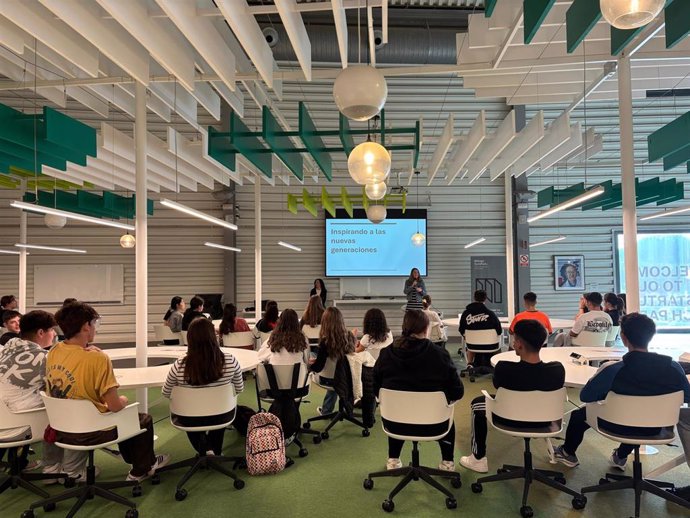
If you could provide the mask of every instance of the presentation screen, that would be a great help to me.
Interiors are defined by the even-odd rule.
[[[640,293],[640,303],[641,311],[651,317],[659,329],[681,328],[690,329],[690,232],[638,231],[638,250]],[[619,232],[614,232],[614,240],[617,259],[616,277],[618,292],[626,292],[623,235]]]
[[[427,240],[419,247],[412,244],[411,237],[418,230],[426,236],[426,209],[409,209],[403,214],[401,210],[388,209],[386,220],[378,224],[371,223],[367,218],[364,210],[356,209],[352,218],[343,210],[338,210],[335,219],[326,213],[325,243],[326,265],[326,275],[330,277],[407,277],[413,267],[418,268],[422,276],[427,275]]]

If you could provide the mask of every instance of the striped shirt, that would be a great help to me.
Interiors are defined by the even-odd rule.
[[[203,387],[212,387],[224,385],[232,383],[236,393],[240,393],[244,387],[244,382],[240,365],[236,359],[232,354],[224,354],[224,363],[221,377]],[[162,390],[162,395],[169,399],[174,386],[179,386],[191,387],[186,381],[184,375],[184,358],[179,358],[173,364],[169,372]]]

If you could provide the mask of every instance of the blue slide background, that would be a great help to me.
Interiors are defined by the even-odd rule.
[[[366,219],[348,219],[326,219],[326,275],[347,277],[372,276],[408,276],[412,267],[418,267],[422,276],[427,275],[426,252],[426,240],[424,246],[418,247],[413,245],[410,238],[417,230],[417,226],[419,222],[419,231],[426,235],[426,219],[386,219],[383,223],[374,224]],[[370,249],[362,251],[348,250],[350,249]],[[358,233],[349,234],[350,230]]]

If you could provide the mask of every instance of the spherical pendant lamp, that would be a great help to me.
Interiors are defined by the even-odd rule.
[[[366,211],[367,217],[373,224],[378,224],[384,221],[387,215],[387,211],[384,205],[370,205]]]
[[[333,92],[335,102],[340,112],[350,119],[358,121],[365,121],[378,114],[383,107],[387,97],[387,86],[385,78],[379,70],[369,65],[350,65],[339,73],[335,81]]]
[[[44,217],[44,222],[47,227],[51,229],[61,229],[66,225],[67,219],[66,217],[60,215],[50,214],[46,214]]]
[[[367,141],[356,146],[350,154],[348,158],[348,171],[355,182],[362,185],[384,182],[388,178],[391,167],[391,158],[390,154],[384,147],[377,143],[372,141]]]
[[[411,236],[412,245],[420,247],[424,245],[425,239],[425,235],[419,232],[417,232]]]
[[[603,16],[610,25],[620,29],[634,29],[645,25],[652,21],[661,11],[666,4],[666,0],[600,0],[600,8]]]
[[[136,241],[134,236],[127,233],[123,235],[122,235],[120,239],[120,246],[127,249],[135,247]]]
[[[387,187],[385,182],[377,182],[379,183],[366,184],[365,189],[366,196],[371,200],[380,200],[384,198],[387,191]]]

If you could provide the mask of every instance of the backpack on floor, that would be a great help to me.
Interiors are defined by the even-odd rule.
[[[278,473],[284,469],[286,464],[285,447],[283,432],[280,420],[274,415],[268,412],[260,412],[251,417],[249,421],[246,444],[246,459],[248,474],[253,475],[261,475]]]

